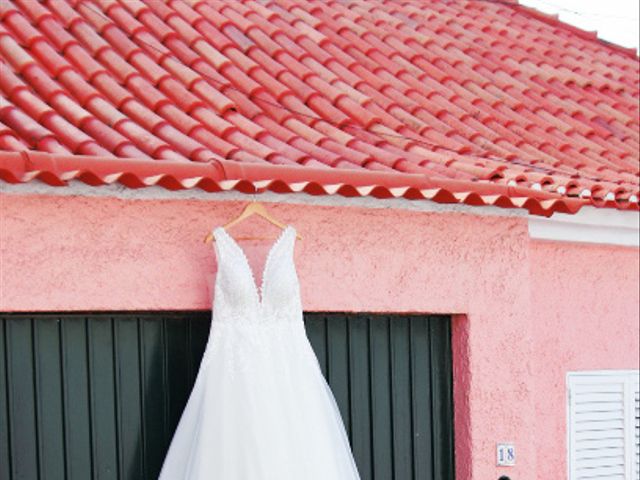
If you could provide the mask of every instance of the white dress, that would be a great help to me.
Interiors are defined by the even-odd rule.
[[[196,380],[165,459],[159,479],[167,480],[360,480],[335,399],[322,373],[305,331],[298,280],[293,255],[296,233],[292,226],[287,226],[270,249],[265,262],[261,285],[259,291],[245,252],[221,226],[213,230],[218,265],[209,338]]]

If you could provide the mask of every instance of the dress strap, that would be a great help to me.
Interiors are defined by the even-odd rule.
[[[216,253],[217,261],[219,266],[222,259],[222,254],[223,246],[226,240],[225,237],[225,233],[221,227],[215,227],[211,232],[214,238],[213,246]]]
[[[214,227],[211,231],[212,236],[214,237],[217,242],[220,238],[219,231],[220,233],[221,229],[220,227]]]

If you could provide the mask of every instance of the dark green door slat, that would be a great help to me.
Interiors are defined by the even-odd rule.
[[[350,401],[352,444],[354,456],[360,459],[361,477],[371,478],[371,428],[370,395],[368,319],[365,317],[356,317],[348,320],[349,336],[349,362],[348,369],[350,373],[349,394]]]
[[[324,318],[315,318],[315,319],[308,321],[305,326],[306,333],[310,343],[316,355],[320,367],[326,378],[327,372],[327,363],[326,334],[326,322]]]
[[[65,457],[67,476],[70,480],[92,479],[91,424],[89,406],[88,365],[87,348],[88,340],[86,334],[86,318],[74,318],[74,321],[62,321],[61,328],[62,373],[63,389],[63,415],[65,427]]]
[[[39,457],[41,477],[43,480],[64,478],[65,474],[64,443],[64,432],[60,354],[59,320],[56,316],[40,321],[38,327],[34,329],[33,335],[35,348],[37,355],[35,356],[36,392],[35,396],[37,412],[39,439]]]
[[[372,476],[375,480],[393,479],[393,444],[392,427],[391,386],[390,325],[388,317],[370,321],[370,361],[373,374],[371,380],[372,450],[373,455]]]
[[[118,452],[120,458],[119,467],[119,475],[121,479],[136,478],[143,478],[142,452],[140,447],[142,427],[142,413],[140,403],[141,395],[140,360],[138,337],[138,322],[136,317],[123,317],[114,324],[114,354],[116,361],[115,366],[117,393],[117,409],[119,413],[117,426]]]
[[[431,412],[428,406],[431,402],[430,348],[428,322],[424,317],[410,321],[411,336],[411,384],[414,452],[420,452],[420,454],[414,454],[413,459],[414,464],[415,480],[429,480],[433,478],[432,473],[433,456],[432,452],[433,446]]]
[[[0,479],[10,479],[12,467],[10,446],[11,442],[10,440],[9,421],[10,414],[7,401],[8,393],[7,386],[8,382],[7,367],[7,345],[5,331],[7,327],[7,322],[3,320],[0,324]]]
[[[431,331],[431,338],[432,390],[432,411],[434,439],[439,440],[434,443],[434,478],[451,478],[453,474],[453,422],[436,422],[435,419],[446,418],[453,418],[452,386],[450,380],[452,373],[452,363],[446,360],[451,357],[450,332],[450,322],[434,321],[430,323]]]
[[[208,338],[211,312],[153,312],[77,314],[0,314],[0,480],[121,480],[156,479],[171,439],[193,385]],[[450,318],[445,316],[333,314],[305,314],[305,329],[321,369],[328,380],[342,415],[362,480],[454,480],[452,377]]]
[[[340,314],[334,314],[327,316],[328,327],[327,336],[328,352],[327,350],[328,364],[328,381],[333,390],[335,398],[343,418],[346,430],[351,438],[351,427],[349,401],[349,375],[347,366],[349,361],[348,340],[348,328],[345,316]]]
[[[94,478],[105,479],[117,479],[118,469],[117,441],[116,437],[117,411],[115,405],[113,354],[112,320],[110,318],[104,319],[93,316],[88,319],[89,359],[89,383],[93,454],[93,472]]]
[[[394,478],[401,479],[413,479],[412,450],[412,426],[411,411],[409,347],[410,343],[408,322],[397,321],[392,318],[390,322],[391,360],[392,398],[392,424],[394,464]]]
[[[7,323],[7,370],[9,425],[9,429],[11,433],[12,467],[13,478],[26,480],[39,478],[37,447],[37,424],[34,394],[34,372],[32,342],[32,321],[28,318],[11,318]]]
[[[163,318],[154,319],[150,317],[140,317],[141,371],[142,390],[141,409],[143,418],[142,437],[142,453],[145,472],[145,478],[157,478],[166,447],[166,439],[169,433],[165,431],[165,410],[166,400],[164,387],[165,383],[163,348],[163,328],[164,322]]]
[[[187,342],[187,330],[184,320],[179,318],[169,318],[165,320],[165,337],[167,358],[168,358],[166,365],[167,371],[169,397],[167,425],[168,441],[175,430],[185,404],[186,404],[192,383],[188,377]]]

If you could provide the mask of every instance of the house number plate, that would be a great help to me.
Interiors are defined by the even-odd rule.
[[[515,448],[514,444],[508,443],[497,443],[497,466],[515,466],[516,459],[516,455]]]

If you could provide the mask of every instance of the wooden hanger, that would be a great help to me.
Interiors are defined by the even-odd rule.
[[[238,216],[230,221],[222,227],[226,230],[250,217],[255,214],[263,218],[282,229],[286,228],[286,225],[274,218],[267,210],[261,202],[251,201]],[[214,238],[212,232],[209,232],[204,240],[205,244],[211,242]],[[265,239],[268,237],[245,237],[244,240],[251,239]],[[302,236],[296,233],[296,238],[302,240]]]

